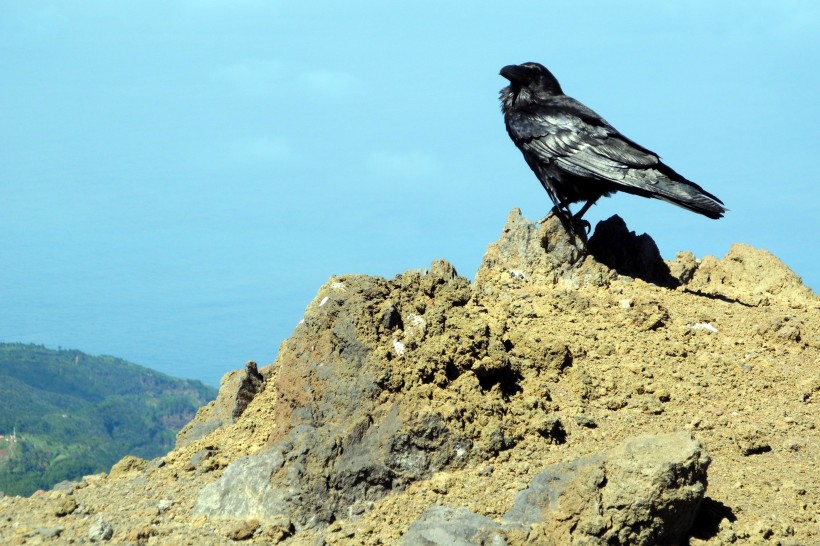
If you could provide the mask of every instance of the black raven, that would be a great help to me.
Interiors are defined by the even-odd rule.
[[[500,74],[511,83],[500,91],[501,108],[504,115],[507,132],[549,195],[555,206],[553,210],[564,220],[587,223],[581,220],[584,213],[601,197],[619,191],[664,200],[713,219],[721,218],[726,210],[721,200],[679,174],[661,161],[658,155],[624,136],[595,112],[578,101],[564,94],[557,80],[550,71],[540,64],[530,62],[502,67]],[[586,202],[573,217],[569,205],[581,201]]]

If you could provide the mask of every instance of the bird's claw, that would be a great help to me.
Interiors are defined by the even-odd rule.
[[[586,220],[573,217],[574,222],[579,225],[584,229],[586,235],[589,235],[591,231],[591,226],[590,222]]]

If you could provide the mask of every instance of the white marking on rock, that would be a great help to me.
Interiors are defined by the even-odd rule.
[[[395,350],[398,356],[402,356],[405,352],[405,345],[396,339],[393,339],[392,343]]]
[[[688,325],[695,330],[704,330],[711,333],[717,333],[718,329],[709,323],[707,322],[702,322]]]
[[[333,282],[330,286],[331,289],[341,291],[346,291],[346,287],[344,283],[340,282],[336,281],[338,282]]]
[[[426,325],[426,322],[424,318],[417,314],[409,313],[407,320],[408,324],[413,327],[422,327]]]
[[[326,296],[320,301],[319,306],[320,307],[321,307],[326,304],[329,300],[329,298],[330,297]]]

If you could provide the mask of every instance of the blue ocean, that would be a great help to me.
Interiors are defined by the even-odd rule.
[[[2,274],[3,284],[0,294],[0,341],[41,344],[51,348],[77,349],[90,354],[109,354],[178,377],[196,379],[216,386],[225,372],[242,367],[246,360],[256,360],[260,366],[272,362],[283,339],[290,335],[310,297],[304,294],[284,299],[266,290],[266,278],[260,278],[258,288],[247,286],[244,293],[237,287],[227,289],[216,280],[211,283],[200,277],[199,282],[212,285],[212,290],[200,298],[191,298],[160,282],[148,285],[132,284],[124,294],[120,283],[107,277],[105,270],[98,270],[83,285],[66,283],[56,274],[42,271],[36,285],[31,278],[10,283],[7,273]]]
[[[178,377],[196,379],[217,386],[222,375],[252,359],[263,365],[272,362],[283,339],[289,336],[316,291],[331,274],[320,270],[308,275],[298,270],[298,261],[276,241],[285,240],[272,225],[268,231],[226,221],[202,222],[182,212],[170,216],[160,207],[140,207],[139,216],[129,217],[127,207],[119,207],[118,213],[90,210],[80,202],[85,198],[66,193],[64,184],[56,182],[14,191],[5,187],[4,217],[0,221],[4,236],[0,240],[0,341],[41,344],[51,348],[75,349],[91,354],[109,354]],[[219,219],[225,201],[208,204],[211,216]]]

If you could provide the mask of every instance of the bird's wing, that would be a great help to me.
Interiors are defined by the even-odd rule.
[[[631,180],[630,171],[659,165],[659,156],[623,136],[596,113],[573,99],[564,96],[557,102],[541,105],[535,110],[511,112],[508,124],[511,135],[525,151],[568,172],[579,176],[600,178],[625,185],[641,184],[646,181]]]
[[[606,181],[620,187],[622,191],[665,200],[713,218],[720,218],[726,210],[719,199],[696,184],[684,178],[662,162],[656,154],[624,136],[589,108],[571,98],[557,97],[560,102],[541,104],[535,110],[510,112],[508,130],[525,154],[531,156],[528,161],[536,160],[576,176]]]

